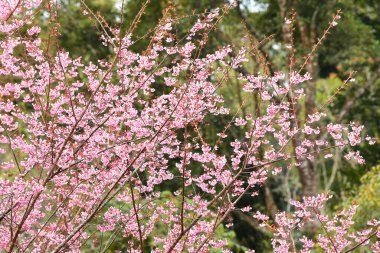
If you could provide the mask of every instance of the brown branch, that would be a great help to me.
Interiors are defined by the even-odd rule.
[[[359,243],[350,249],[344,252],[345,253],[351,252],[352,251],[356,249],[369,240],[373,237],[378,233],[378,231],[374,231],[376,232],[373,232],[370,236]]]
[[[242,2],[238,1],[237,2],[236,8],[235,8],[238,15],[245,27],[250,36],[254,38],[257,41],[261,41],[260,37],[249,23],[243,13],[241,9],[241,3]],[[263,44],[262,44],[258,46],[257,49],[264,59],[265,61],[265,65],[267,66],[271,76],[275,75],[274,74],[274,71],[272,61],[269,57],[267,53],[265,52],[263,48]]]
[[[322,226],[325,232],[333,247],[336,253],[338,253],[338,249],[337,249],[333,240],[328,232],[326,227],[322,220],[319,218],[319,214],[317,210],[314,207],[312,208],[318,220]]]
[[[341,122],[345,116],[355,103],[357,99],[361,97],[365,92],[373,83],[379,76],[379,74],[380,73],[376,72],[373,77],[368,80],[367,81],[364,86],[362,86],[356,91],[355,92],[352,97],[347,97],[346,101],[342,108],[341,107],[340,112],[337,118],[337,122]]]
[[[132,201],[134,212],[136,219],[136,220],[138,227],[139,240],[141,253],[145,252],[144,251],[142,233],[140,221],[138,213],[136,206],[135,199],[133,191],[132,183],[130,179],[129,187],[130,186],[131,195]]]
[[[5,21],[7,22],[13,15],[14,14],[16,10],[19,6],[21,2],[21,0],[18,0],[18,1],[15,7],[8,16]]]
[[[186,166],[187,150],[187,127],[185,127],[184,138],[185,139],[184,144],[184,155],[182,167],[182,192],[181,211],[181,219],[180,217],[181,223],[181,231],[183,234],[184,228],[184,213],[185,195],[185,170]]]

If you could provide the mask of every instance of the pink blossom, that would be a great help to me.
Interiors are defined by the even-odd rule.
[[[312,113],[300,126],[295,123],[294,109],[305,95],[302,85],[312,77],[308,74],[290,73],[290,81],[286,80],[287,73],[277,72],[272,76],[247,74],[238,76],[245,92],[256,92],[262,103],[256,112],[241,112],[224,101],[219,78],[239,69],[249,59],[250,47],[239,48],[235,56],[231,56],[233,46],[226,46],[206,55],[194,53],[205,45],[209,32],[218,21],[220,9],[216,9],[199,16],[184,41],[177,41],[177,36],[172,30],[177,21],[169,19],[163,20],[154,32],[151,43],[141,54],[131,48],[136,37],[113,28],[101,37],[103,45],[115,49],[112,57],[91,62],[64,51],[45,53],[48,41],[42,38],[40,27],[34,25],[33,14],[43,0],[23,0],[19,7],[15,0],[0,2],[0,30],[3,34],[0,49],[0,75],[5,81],[0,84],[0,152],[4,158],[0,165],[0,170],[13,175],[0,178],[0,239],[0,251],[58,252],[62,251],[78,252],[89,242],[99,243],[98,235],[107,236],[114,233],[128,244],[131,252],[140,252],[141,243],[151,240],[155,252],[205,252],[213,248],[220,248],[223,253],[228,249],[228,241],[214,237],[216,225],[223,222],[236,207],[235,202],[245,194],[257,196],[261,187],[272,177],[324,154],[324,149],[335,146],[344,149],[361,144],[363,127],[355,123],[348,125],[330,123],[326,126],[321,120],[323,113]],[[370,227],[355,233],[350,233],[356,206],[337,213],[331,217],[323,213],[323,204],[332,197],[326,193],[289,201],[292,212],[279,211],[273,220],[249,206],[240,209],[246,213],[252,211],[263,227],[273,230],[273,252],[290,252],[294,238],[305,253],[317,246],[333,253],[334,246],[343,251],[373,233],[379,225],[377,221],[368,222]],[[320,234],[315,239],[293,236],[310,220],[322,222],[338,245],[333,245],[326,234]],[[204,136],[212,119],[223,127],[215,136]],[[347,151],[345,158],[363,164],[364,160],[358,151]],[[168,185],[178,185],[174,192],[161,191]],[[161,93],[156,90],[159,83],[166,85]],[[369,242],[373,250],[378,250],[380,244]],[[46,3],[53,13],[57,6]],[[20,48],[26,48],[25,54],[17,53]],[[291,95],[291,101],[284,99]],[[374,139],[366,137],[373,144]]]

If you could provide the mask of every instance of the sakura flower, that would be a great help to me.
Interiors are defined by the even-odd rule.
[[[243,126],[246,125],[247,121],[242,118],[236,118],[235,121],[235,125],[239,126]]]

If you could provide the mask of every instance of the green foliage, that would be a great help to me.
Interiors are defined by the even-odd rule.
[[[84,1],[92,13],[88,11],[84,4],[76,0],[65,0],[60,2],[62,6],[58,14],[58,20],[60,24],[59,30],[61,34],[59,40],[61,44],[59,45],[75,56],[82,56],[86,60],[93,60],[105,58],[109,55],[111,49],[100,45],[102,44],[100,37],[104,32],[103,27],[108,33],[110,28],[117,24],[118,12],[116,9],[116,0],[98,0]],[[84,15],[86,12],[89,14]]]
[[[356,212],[355,218],[356,226],[359,228],[364,228],[366,225],[366,221],[367,221],[373,218],[378,219],[380,218],[380,165],[374,167],[361,178],[361,184],[355,192],[350,198],[345,201],[345,205],[348,206],[354,204],[358,205],[357,214]]]

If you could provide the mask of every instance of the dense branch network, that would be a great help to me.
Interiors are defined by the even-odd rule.
[[[324,114],[318,111],[309,115],[303,124],[294,126],[293,103],[298,103],[304,96],[303,84],[312,78],[309,74],[276,72],[271,75],[256,75],[248,73],[239,76],[247,100],[254,92],[260,100],[260,114],[241,117],[225,106],[223,96],[218,93],[220,87],[227,84],[229,75],[240,70],[253,48],[246,47],[232,54],[232,47],[227,46],[207,55],[201,53],[210,33],[233,6],[228,5],[201,15],[183,38],[178,38],[173,31],[173,25],[178,22],[165,15],[152,33],[149,46],[144,53],[136,53],[130,48],[137,42],[131,34],[143,11],[137,16],[132,28],[123,33],[121,27],[111,28],[110,33],[102,37],[104,43],[116,52],[111,60],[100,59],[94,63],[71,57],[67,51],[59,50],[53,58],[46,49],[49,45],[41,39],[41,28],[33,25],[35,11],[42,7],[42,0],[24,0],[20,1],[1,1],[0,20],[1,44],[0,69],[1,86],[0,93],[0,151],[7,159],[0,164],[0,174],[9,173],[9,177],[0,177],[0,250],[12,252],[77,252],[90,241],[96,242],[98,234],[109,236],[102,250],[107,251],[117,236],[126,237],[130,252],[144,252],[147,239],[151,240],[154,252],[206,252],[213,248],[229,248],[225,239],[213,237],[219,226],[223,224],[242,196],[246,194],[256,195],[268,178],[296,166],[298,161],[313,160],[318,154],[329,158],[331,149],[355,147],[361,143],[363,127],[355,123],[345,124],[323,123]],[[324,194],[290,202],[298,210],[294,213],[277,213],[274,224],[263,214],[254,211],[252,215],[273,233],[272,245],[275,252],[296,251],[293,234],[311,219],[317,219],[328,232],[320,235],[315,241],[306,237],[299,238],[303,252],[320,247],[332,252],[345,252],[370,243],[373,251],[379,252],[379,244],[371,241],[378,233],[379,221],[370,221],[368,230],[351,232],[352,218],[355,208],[340,212],[331,219],[317,211],[329,197]],[[208,117],[231,117],[223,132],[217,133],[217,141],[208,143],[202,136],[202,126]],[[350,151],[345,157],[363,163],[363,159],[357,151]],[[166,184],[180,182],[178,189],[171,193],[163,190]],[[232,129],[244,132],[238,139],[231,139],[228,132]],[[291,151],[292,138],[305,136]],[[249,213],[251,207],[242,207],[241,211]],[[229,148],[220,153],[225,142]],[[53,8],[54,2],[43,3]],[[292,101],[287,100],[290,93]]]

